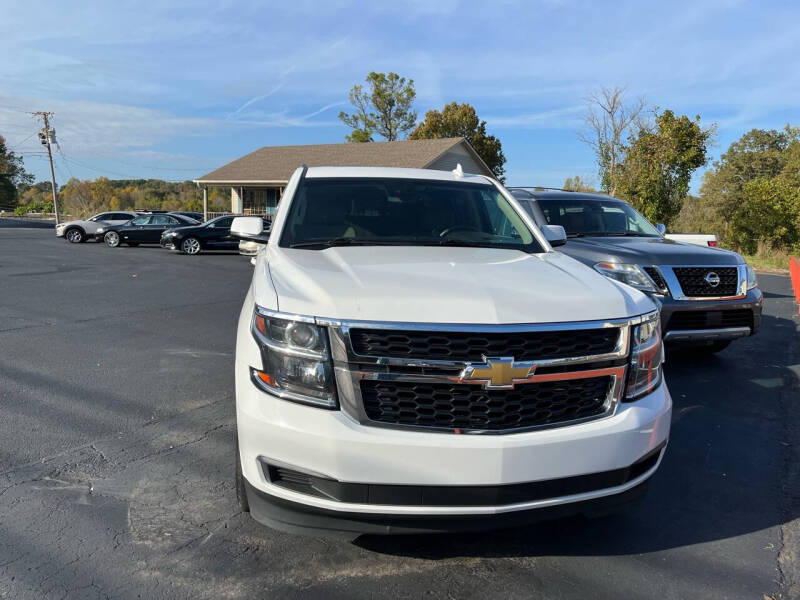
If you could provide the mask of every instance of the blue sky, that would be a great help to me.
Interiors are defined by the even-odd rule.
[[[584,97],[601,86],[626,86],[629,97],[642,96],[652,105],[702,117],[702,123],[719,125],[714,157],[751,127],[776,128],[800,122],[800,6],[797,2],[610,2],[555,0],[472,2],[432,0],[353,2],[342,0],[275,2],[151,2],[4,2],[0,33],[0,132],[39,180],[50,176],[35,134],[39,125],[26,111],[52,110],[61,150],[56,159],[57,181],[80,177],[191,179],[264,145],[342,142],[347,131],[336,116],[346,104],[348,90],[370,71],[395,71],[416,81],[418,115],[451,101],[470,102],[504,146],[508,183],[560,186],[569,175],[595,178],[593,153],[577,139],[584,115]]]

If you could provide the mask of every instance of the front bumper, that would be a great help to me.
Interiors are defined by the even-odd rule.
[[[160,247],[171,250],[176,250],[178,249],[175,243],[175,238],[160,238]]]
[[[656,295],[654,299],[661,307],[661,325],[665,341],[672,343],[704,343],[730,340],[755,334],[760,327],[763,299],[762,290],[755,288],[748,291],[744,298],[725,300],[675,300],[668,296]]]
[[[330,411],[287,402],[254,388],[246,369],[237,367],[237,421],[241,463],[256,520],[279,529],[313,528],[354,533],[441,530],[440,518],[459,529],[488,526],[498,517],[497,526],[502,526],[504,516],[575,504],[582,512],[585,502],[627,493],[645,482],[657,469],[669,434],[672,402],[665,384],[636,402],[620,404],[615,414],[598,420],[565,427],[503,435],[457,435],[362,426],[340,411]],[[356,495],[302,493],[273,482],[265,463],[341,484]],[[621,479],[604,479],[609,472],[631,471]],[[641,459],[649,459],[640,472],[632,467]]]

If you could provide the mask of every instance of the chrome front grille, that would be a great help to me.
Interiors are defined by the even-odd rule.
[[[631,327],[643,319],[638,318],[595,322],[534,325],[452,325],[329,321],[320,323],[328,325],[339,399],[343,411],[362,424],[377,427],[408,428],[451,433],[509,433],[538,428],[559,427],[609,416],[614,413],[624,391]],[[493,373],[487,380],[474,377],[469,373],[494,372],[495,362],[518,370],[525,376],[506,385],[495,385]]]
[[[746,265],[722,266],[670,266],[660,265],[656,266],[643,266],[645,271],[662,293],[669,293],[675,300],[711,300],[743,298],[746,294]]]

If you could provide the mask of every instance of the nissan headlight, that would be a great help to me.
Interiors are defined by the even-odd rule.
[[[595,270],[608,277],[626,284],[643,291],[654,292],[658,291],[644,271],[638,265],[606,262],[601,262],[594,265]]]
[[[662,378],[663,354],[659,313],[654,313],[644,318],[642,323],[632,326],[632,336],[630,366],[625,396],[627,400],[633,400],[646,394],[657,388],[661,384]]]
[[[101,227],[96,230],[96,233],[104,233],[106,231],[105,228]]]
[[[262,368],[251,368],[251,379],[262,390],[287,400],[330,409],[338,408],[335,389],[335,383],[326,332],[312,321],[301,318],[280,317],[256,309],[253,317],[252,332],[261,350]]]
[[[754,270],[750,265],[746,265],[746,269],[747,289],[748,291],[755,288],[758,284],[756,274]]]

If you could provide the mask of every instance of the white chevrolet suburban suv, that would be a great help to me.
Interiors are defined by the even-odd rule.
[[[238,448],[236,482],[240,505],[259,522],[281,530],[354,538],[361,534],[464,530],[514,526],[567,512],[602,514],[638,499],[661,461],[670,429],[671,399],[662,376],[662,350],[657,309],[643,293],[606,277],[551,248],[566,240],[561,226],[538,228],[509,192],[490,177],[408,168],[300,167],[288,182],[269,235],[262,232],[263,221],[256,217],[237,217],[231,229],[235,235],[262,244],[238,324],[235,369]]]

